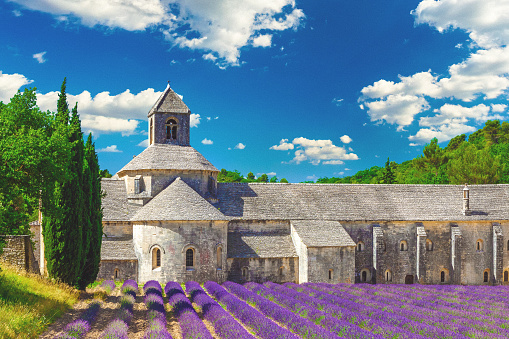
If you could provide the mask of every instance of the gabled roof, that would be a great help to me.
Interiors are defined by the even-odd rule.
[[[291,220],[291,225],[294,227],[302,241],[307,247],[330,247],[355,246],[355,243],[340,223],[336,221],[318,220]]]
[[[148,170],[152,169],[161,170],[167,169],[172,170],[202,170],[218,172],[218,169],[211,164],[208,160],[191,146],[184,146],[165,144],[152,144],[122,168],[117,174],[127,171],[131,171]]]
[[[167,187],[140,209],[133,217],[130,221],[175,221],[198,220],[226,220],[227,218],[213,206],[190,187],[179,177],[178,177]]]
[[[297,257],[297,255],[290,234],[270,233],[256,233],[234,232],[228,232],[227,242],[228,240],[227,257],[230,258],[278,258]]]
[[[133,241],[132,239],[124,240],[126,239],[119,240],[115,239],[107,240],[103,238],[101,245],[101,260],[137,260],[136,254],[135,254]]]
[[[169,85],[162,94],[151,109],[148,114],[149,118],[153,113],[192,113],[187,106],[177,94],[171,89]]]
[[[101,187],[105,195],[102,199],[103,217],[103,221],[128,221],[142,206],[128,204],[125,182],[124,180],[103,178],[101,181]]]
[[[223,214],[235,219],[272,220],[294,220],[381,221],[385,220],[418,221],[509,220],[509,185],[469,185],[471,215],[466,216],[462,214],[463,185],[371,185],[349,184],[306,184],[218,183],[218,206]]]

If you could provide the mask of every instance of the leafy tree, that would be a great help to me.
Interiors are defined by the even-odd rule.
[[[217,180],[219,182],[241,182],[243,178],[239,171],[236,170],[232,171],[227,171],[226,169],[222,169],[218,175]]]
[[[269,182],[272,183],[276,183],[278,182],[278,178],[275,176],[274,176],[270,178]]]
[[[29,222],[29,216],[33,215],[38,207],[40,197],[46,202],[49,198],[44,195],[53,185],[55,179],[65,177],[62,168],[68,156],[68,147],[62,140],[51,135],[50,128],[52,117],[50,113],[40,111],[36,104],[36,96],[35,89],[25,89],[23,93],[18,91],[8,104],[0,103],[0,170],[1,174],[0,179],[0,234],[19,235],[30,233]]]
[[[265,182],[265,183],[269,182],[269,178],[268,178],[267,174],[263,173],[265,174],[263,174],[259,177],[258,177],[256,181],[259,182]]]
[[[288,183],[287,179],[286,178],[282,178],[280,181],[280,183]]]
[[[461,184],[465,183],[474,184],[488,184],[497,183],[500,177],[500,173],[503,167],[500,161],[500,156],[492,156],[489,151],[489,149],[482,149],[478,150],[474,145],[468,143],[463,145],[457,150],[456,157],[450,160],[449,164],[448,173],[449,178],[452,184]]]
[[[111,178],[112,176],[107,169],[103,169],[105,170],[100,170],[99,173],[100,178]]]
[[[446,148],[446,151],[450,152],[455,150],[459,147],[460,147],[462,143],[466,141],[466,136],[465,134],[461,134],[452,138],[449,142]]]
[[[253,181],[255,180],[255,177],[253,173],[251,172],[250,171],[247,175],[247,179]]]
[[[498,120],[487,120],[482,130],[482,131],[484,135],[485,145],[489,147],[490,146],[496,144],[498,144],[500,131],[500,121]]]

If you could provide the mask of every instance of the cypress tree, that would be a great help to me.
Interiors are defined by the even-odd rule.
[[[66,79],[64,79],[59,96],[53,131],[62,137],[67,139],[70,144],[70,160],[67,165],[67,177],[61,182],[56,182],[53,194],[53,212],[44,216],[43,229],[45,248],[45,257],[47,261],[47,268],[49,276],[68,284],[77,286],[80,278],[83,265],[82,254],[83,196],[82,192],[83,180],[83,165],[84,149],[80,123],[76,105],[73,110],[71,119],[69,122],[69,111],[66,96]]]
[[[99,269],[103,228],[102,230],[101,185],[100,172],[97,155],[95,151],[95,147],[92,141],[92,135],[89,133],[85,146],[84,179],[85,212],[88,216],[85,224],[89,231],[83,233],[84,249],[83,253],[84,265],[81,279],[79,283],[79,288],[83,289],[89,284],[96,280]]]

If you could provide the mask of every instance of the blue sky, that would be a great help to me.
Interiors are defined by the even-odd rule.
[[[509,77],[509,0],[468,0],[320,1],[264,0],[251,1],[167,0],[12,0],[0,2],[0,100],[7,102],[18,89],[37,86],[39,107],[54,111],[61,82],[67,76],[70,106],[77,101],[84,131],[92,131],[102,167],[113,173],[142,151],[147,139],[147,113],[169,81],[192,111],[191,144],[217,167],[259,174],[266,173],[295,182],[325,177],[350,175],[374,165],[383,166],[387,158],[399,162],[410,159],[420,154],[425,143],[436,136],[444,147],[454,135],[475,131],[489,119],[507,120]]]

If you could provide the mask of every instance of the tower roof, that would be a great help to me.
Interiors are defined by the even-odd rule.
[[[171,88],[169,84],[165,90],[156,102],[151,109],[148,114],[149,118],[153,113],[191,113],[190,109],[187,106],[182,100]]]

